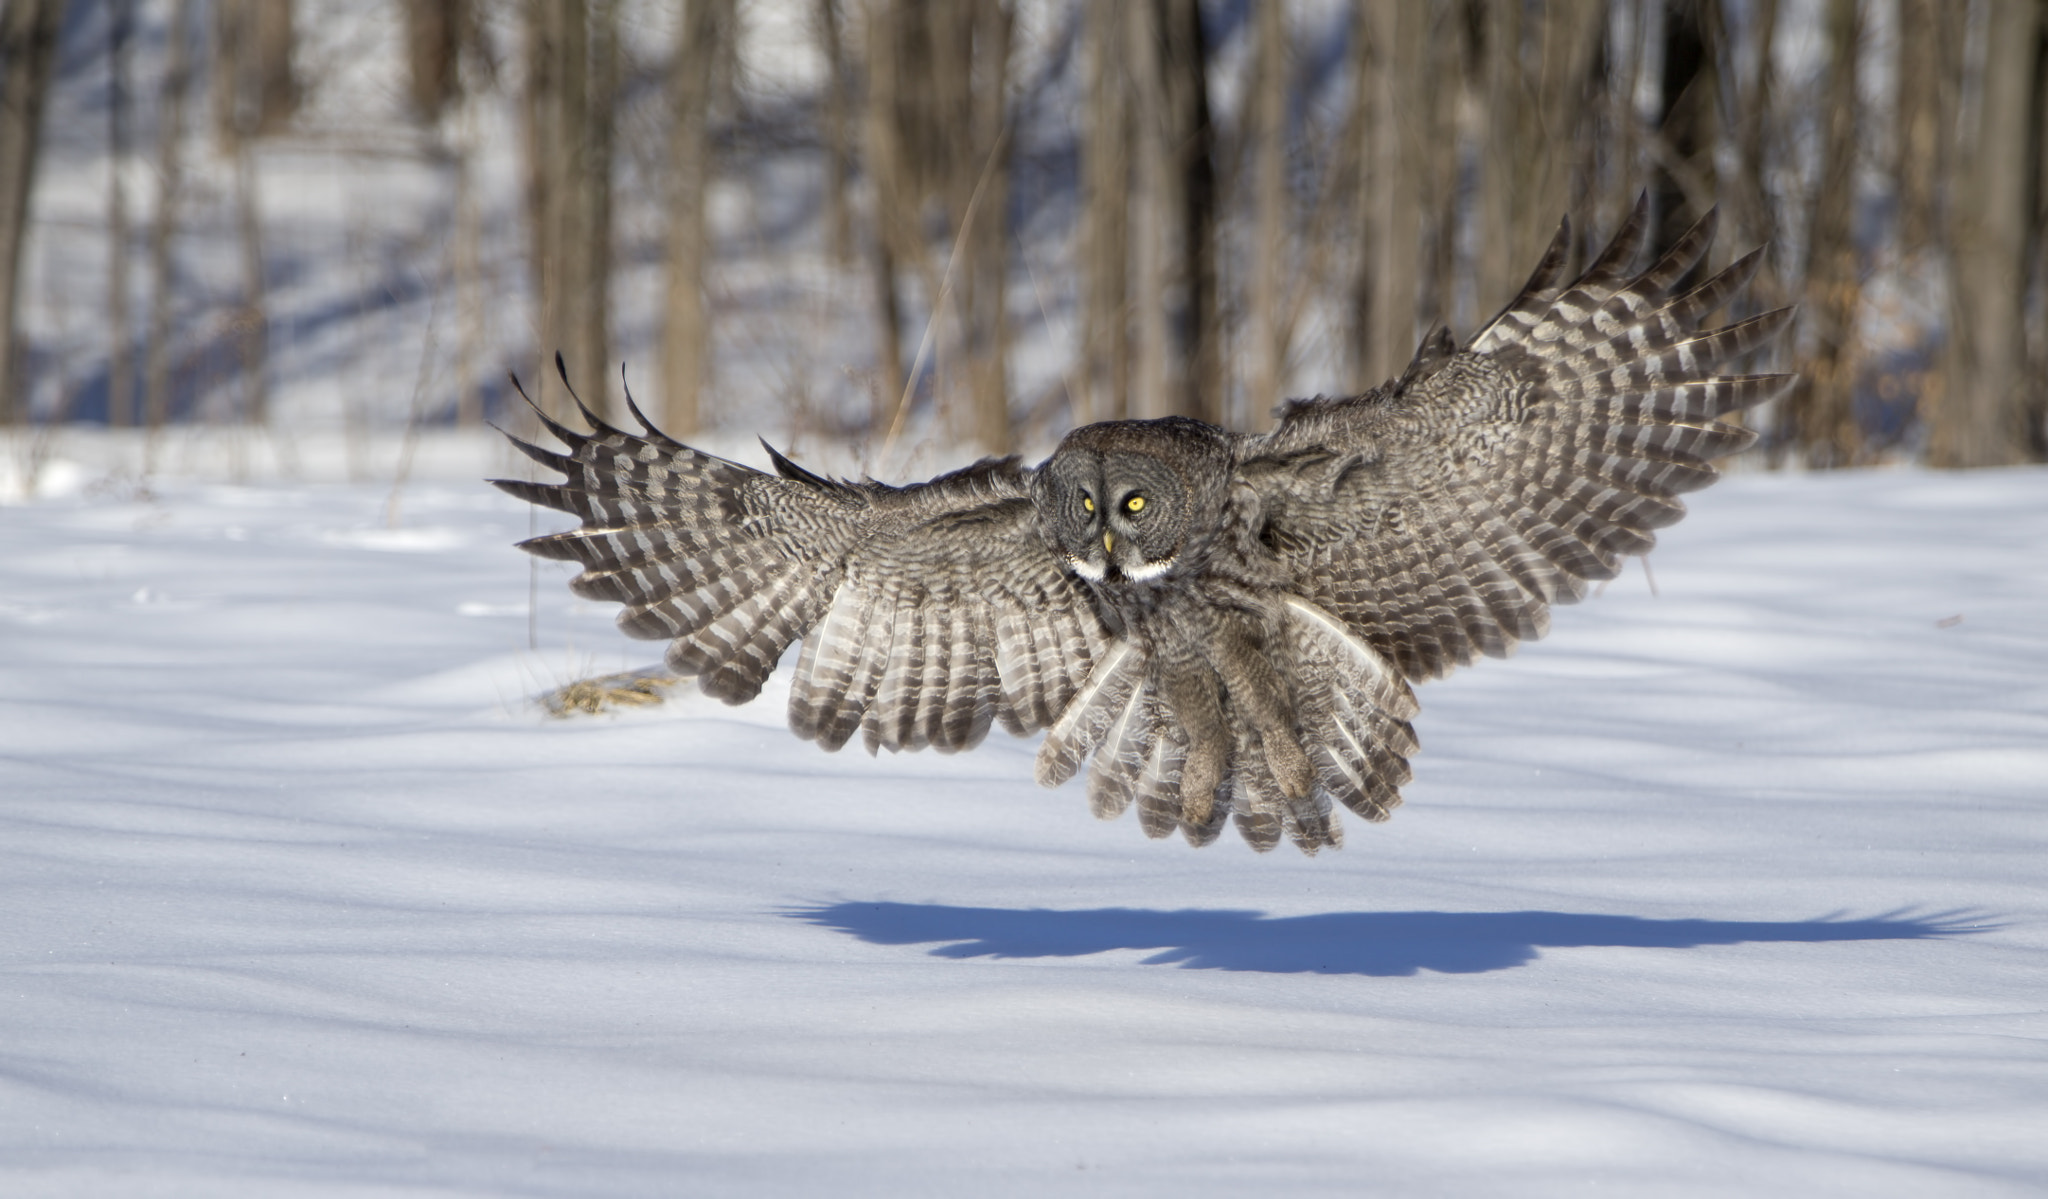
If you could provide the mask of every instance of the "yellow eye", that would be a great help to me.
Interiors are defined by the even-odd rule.
[[[1126,507],[1129,512],[1134,513],[1140,512],[1145,507],[1145,501],[1142,496],[1132,495],[1126,502]]]
[[[1091,497],[1084,495],[1083,500],[1084,510],[1092,513],[1095,509],[1095,505]]]

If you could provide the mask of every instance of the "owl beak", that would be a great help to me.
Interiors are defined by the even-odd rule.
[[[1105,532],[1103,536],[1103,542],[1106,553],[1113,553],[1113,533]]]

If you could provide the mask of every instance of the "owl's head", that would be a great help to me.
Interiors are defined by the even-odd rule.
[[[1186,564],[1190,551],[1215,529],[1231,475],[1230,437],[1220,429],[1180,416],[1159,420],[1097,423],[1073,430],[1041,468],[1034,484],[1034,500],[1049,541],[1071,571],[1088,580],[1146,581],[1165,577]]]

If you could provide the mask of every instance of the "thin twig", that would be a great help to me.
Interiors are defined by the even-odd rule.
[[[400,504],[416,452],[424,411],[424,402],[437,347],[438,317],[444,288],[434,287],[431,294],[429,317],[416,376],[407,428],[401,446],[400,456],[395,468],[392,488],[387,498],[385,519],[387,528],[398,528]],[[443,277],[446,273],[445,255]]]
[[[877,459],[877,465],[887,462],[905,421],[910,399],[915,389],[918,376],[931,350],[938,320],[952,291],[954,272],[965,241],[971,230],[986,186],[993,174],[994,167],[1010,135],[1010,125],[1006,122],[994,142],[971,195],[948,257],[939,292],[931,304],[925,329]]]
[[[1042,319],[1048,329],[1052,329],[1055,322],[1050,312],[1034,269],[1031,263],[1028,249],[1020,235],[1017,239],[1019,257],[1026,269]],[[1072,380],[1071,359],[1069,365],[1061,367],[1059,381],[1067,399],[1070,425],[1079,423],[1081,416]],[[1062,340],[1069,339],[1069,330],[1058,333]]]

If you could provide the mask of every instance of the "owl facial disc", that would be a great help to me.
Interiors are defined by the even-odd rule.
[[[1106,422],[1074,430],[1041,469],[1033,494],[1047,538],[1068,570],[1089,582],[1140,583],[1163,579],[1176,572],[1191,546],[1190,532],[1214,528],[1224,489],[1216,481],[1228,476],[1229,444],[1214,429],[1177,417],[1156,421]]]

